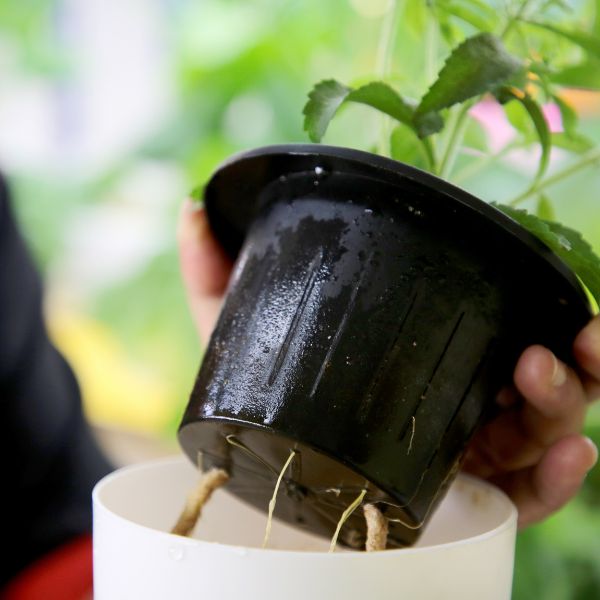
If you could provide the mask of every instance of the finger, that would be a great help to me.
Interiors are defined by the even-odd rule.
[[[534,346],[527,349],[518,361],[514,377],[516,389],[523,398],[520,404],[513,403],[476,434],[465,462],[465,468],[483,477],[489,477],[495,473],[518,470],[535,465],[541,458],[548,447],[561,438],[573,433],[579,433],[583,425],[586,409],[585,395],[581,382],[575,372],[556,359],[550,351],[540,346]]]
[[[536,442],[543,446],[548,446],[558,439],[570,433],[578,433],[583,426],[586,410],[586,399],[581,380],[575,372],[555,357],[553,353],[541,346],[532,346],[525,351],[519,360],[514,375],[515,385],[526,401],[522,413],[522,423],[525,430]]]
[[[232,269],[232,263],[212,233],[204,209],[196,207],[192,200],[186,200],[180,214],[177,234],[182,275],[191,312],[201,337],[205,341],[209,338],[218,316],[222,300]]]
[[[600,398],[600,316],[595,316],[588,324],[577,336],[574,343],[573,350],[576,359],[580,367],[584,372],[584,382],[589,401],[595,400]]]
[[[519,513],[518,524],[523,527],[544,519],[566,504],[578,491],[590,469],[594,466],[598,458],[598,451],[591,439],[578,435],[570,435],[560,440],[547,450],[537,466],[493,479],[494,483],[498,484],[511,498],[517,507]]]

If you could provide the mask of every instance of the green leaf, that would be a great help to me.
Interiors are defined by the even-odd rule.
[[[198,185],[200,186],[197,186],[190,192],[189,197],[195,204],[202,204],[203,202],[204,190],[204,186],[202,185]]]
[[[591,34],[585,31],[573,31],[561,28],[549,23],[534,21],[525,21],[530,25],[544,29],[564,38],[579,46],[596,58],[600,58],[600,39],[597,35]]]
[[[316,142],[320,142],[326,131],[331,120],[345,99],[351,91],[351,89],[335,80],[325,80],[316,84],[309,94],[309,98],[303,110],[304,118],[304,130],[308,132],[311,141]]]
[[[425,170],[430,170],[429,159],[423,143],[412,129],[405,125],[401,124],[394,128],[390,137],[390,145],[391,157],[396,160],[404,162]]]
[[[402,16],[402,20],[409,30],[418,36],[422,36],[426,27],[428,16],[428,8],[426,2],[414,2],[406,2],[404,12]]]
[[[303,110],[305,117],[304,128],[309,134],[311,141],[320,142],[325,133],[330,122],[338,110],[344,103],[352,102],[369,106],[401,122],[413,127],[412,120],[415,105],[403,99],[388,85],[379,81],[371,82],[354,90],[334,80],[327,80],[317,84],[309,94],[309,99]]]
[[[420,123],[426,116],[487,92],[492,91],[523,69],[521,61],[507,52],[499,39],[488,33],[482,33],[468,38],[452,51],[436,80],[422,99],[415,113],[415,123]]]
[[[575,154],[582,154],[590,150],[595,147],[595,143],[584,135],[577,133],[568,134],[560,132],[551,134],[552,142],[552,146],[554,146],[566,150]]]
[[[436,133],[443,129],[444,125],[444,122],[440,114],[436,112],[432,112],[421,115],[413,115],[412,125],[420,138],[424,138],[428,136]]]
[[[596,255],[591,247],[583,238],[580,233],[553,221],[547,221],[530,214],[524,210],[504,205],[493,203],[494,206],[516,221],[541,240],[563,260],[578,276],[589,290],[596,301],[600,303],[600,258]]]
[[[535,137],[535,129],[527,111],[523,105],[519,102],[512,102],[508,101],[503,104],[503,110],[511,126],[524,137],[526,142],[528,143]]]
[[[528,94],[516,88],[508,86],[504,86],[499,91],[498,98],[501,103],[511,99],[518,101],[525,109],[528,113],[535,128],[541,147],[542,152],[535,180],[537,180],[544,174],[547,168],[549,160],[552,142],[551,134],[546,120],[539,104]]]
[[[572,135],[576,133],[578,122],[578,117],[574,108],[566,101],[557,95],[553,95],[553,99],[560,111],[563,129],[567,135]]]
[[[546,196],[542,194],[538,200],[536,211],[537,216],[542,220],[551,221],[555,220],[555,213],[554,208],[550,200]]]
[[[388,85],[380,81],[376,81],[367,84],[357,89],[350,92],[345,100],[363,104],[370,106],[388,115],[402,123],[411,124],[414,111],[414,105],[404,100]]]
[[[600,90],[600,69],[597,63],[590,60],[574,66],[568,67],[556,73],[551,73],[550,78],[555,84],[559,84],[568,87],[596,90]]]

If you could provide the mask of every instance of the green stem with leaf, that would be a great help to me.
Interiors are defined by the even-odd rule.
[[[469,109],[481,99],[481,96],[473,101],[467,103],[462,106],[455,121],[440,167],[439,173],[441,178],[448,178],[453,168],[461,146],[466,129]],[[504,40],[511,31],[514,26],[523,16],[532,0],[524,0],[516,14],[509,18],[499,38]]]

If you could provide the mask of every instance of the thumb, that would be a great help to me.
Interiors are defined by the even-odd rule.
[[[210,228],[205,209],[187,198],[180,213],[177,234],[181,271],[191,313],[201,338],[206,344],[216,323],[223,297],[232,269],[232,262],[214,236]]]

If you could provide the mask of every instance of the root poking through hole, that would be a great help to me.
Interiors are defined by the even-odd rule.
[[[210,498],[213,492],[225,484],[229,478],[228,473],[221,469],[213,468],[202,476],[197,486],[189,495],[182,511],[175,526],[172,528],[171,533],[185,537],[189,537],[196,525],[201,515],[202,508]]]
[[[388,528],[388,520],[376,506],[372,504],[364,504],[363,510],[367,526],[367,536],[365,548],[366,552],[380,551],[385,550],[387,546]]]
[[[270,535],[272,526],[273,514],[275,509],[277,496],[279,488],[285,472],[291,463],[296,453],[293,449],[282,468],[277,479],[273,494],[268,506],[268,515],[264,538],[263,540],[262,547],[266,548]]]
[[[332,539],[330,544],[329,553],[334,552],[341,529],[344,524],[354,511],[362,502],[368,490],[363,489],[357,498],[346,509],[343,513],[339,521]]]

